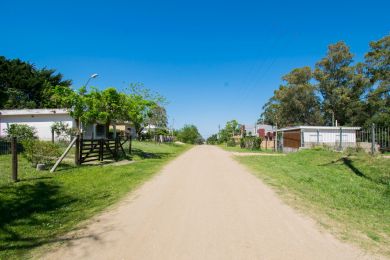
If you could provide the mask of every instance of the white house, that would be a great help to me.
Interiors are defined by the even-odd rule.
[[[356,131],[360,130],[360,127],[348,127],[318,126],[297,126],[295,127],[290,127],[279,129],[278,128],[277,132],[281,133],[281,138],[280,145],[284,151],[294,151],[300,148],[307,148],[312,147],[316,145],[325,145],[333,147],[342,148],[356,146]]]
[[[76,128],[75,120],[71,117],[66,109],[18,109],[16,110],[0,110],[0,137],[6,135],[4,130],[8,128],[9,125],[14,124],[25,124],[34,127],[37,131],[38,138],[42,140],[52,140],[52,135],[51,126],[58,121],[68,125],[69,128]],[[88,124],[86,125],[82,125],[82,130],[84,138],[88,139],[93,138],[97,139],[107,137],[105,125],[99,124]],[[114,128],[118,131],[127,132],[131,134],[134,139],[136,136],[135,130],[130,122],[122,122],[115,125],[111,125],[110,128]]]
[[[25,124],[34,127],[37,131],[38,138],[44,140],[51,140],[52,136],[51,126],[57,122],[62,122],[67,125],[71,128],[75,127],[75,122],[74,120],[65,109],[18,109],[16,110],[0,110],[0,137],[6,135],[5,130],[9,125],[14,124]]]

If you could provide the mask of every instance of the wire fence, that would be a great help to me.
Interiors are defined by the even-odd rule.
[[[378,126],[378,127],[374,125],[370,128],[362,129],[356,132],[356,142],[361,146],[369,144],[371,148],[375,148],[375,151],[385,152],[389,152],[390,150],[390,128],[388,127],[384,127]]]
[[[21,180],[26,180],[34,178],[41,178],[42,173],[36,170],[36,166],[30,161],[26,159],[24,146],[21,141],[15,138],[2,138],[0,141],[0,185],[6,184],[11,182],[15,182]],[[74,149],[71,150],[66,157],[62,163],[62,167],[68,167],[74,165]],[[62,141],[60,142],[56,142],[58,149],[61,153],[66,149],[69,143],[70,142]],[[52,159],[56,160],[57,158]]]
[[[4,155],[11,154],[12,152],[12,143],[11,139],[1,139],[0,142],[0,155]],[[19,141],[17,144],[17,152],[19,153],[23,152],[23,146]]]
[[[20,142],[17,138],[8,138],[0,139],[0,185],[21,180],[27,180],[37,178],[41,178],[43,174],[41,170],[46,170],[44,173],[51,169],[53,171],[58,167],[59,170],[78,166],[81,162],[82,156],[90,158],[95,153],[99,152],[100,161],[106,159],[108,151],[112,156],[111,160],[116,160],[121,156],[125,156],[131,154],[131,140],[118,137],[115,139],[101,139],[91,140],[79,139],[78,144],[72,143],[66,140],[56,141],[54,147],[46,146],[54,141],[42,141],[36,140],[38,143],[30,149],[28,144]],[[97,152],[93,147],[94,143],[101,143]],[[48,150],[47,148],[53,148],[53,150]],[[125,142],[128,145],[124,146]],[[90,143],[84,143],[88,141]]]

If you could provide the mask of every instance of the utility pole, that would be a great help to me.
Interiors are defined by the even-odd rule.
[[[334,111],[332,109],[332,126],[335,126]]]
[[[253,135],[259,137],[258,133],[257,132],[257,122],[255,122],[254,127],[254,131]]]

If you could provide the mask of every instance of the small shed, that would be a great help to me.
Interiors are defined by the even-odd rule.
[[[360,130],[360,127],[351,127],[321,126],[297,126],[293,127],[289,127],[280,129],[277,130],[278,134],[278,147],[285,152],[295,151],[301,148],[308,148],[319,145],[324,145],[332,147],[339,149],[343,149],[347,147],[355,147],[357,143],[356,140],[356,131]]]

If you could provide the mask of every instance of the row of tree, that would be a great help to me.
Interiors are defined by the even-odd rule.
[[[293,69],[290,73],[282,77],[284,82],[264,106],[259,121],[281,127],[296,125],[333,125],[336,119],[340,125],[361,126],[367,126],[373,123],[385,126],[390,126],[390,34],[381,39],[370,43],[369,50],[366,54],[364,62],[354,63],[352,54],[349,47],[343,41],[330,45],[326,56],[316,63],[314,69],[307,67]]]

